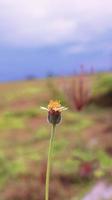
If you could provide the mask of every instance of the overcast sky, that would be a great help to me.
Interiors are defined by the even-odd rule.
[[[43,76],[52,71],[58,74],[66,73],[70,73],[78,69],[82,63],[88,68],[93,65],[96,69],[108,69],[112,64],[112,0],[0,0],[0,80],[7,80],[23,78],[27,75],[32,74],[39,76]]]

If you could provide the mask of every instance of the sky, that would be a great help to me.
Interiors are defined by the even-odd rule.
[[[83,64],[88,71],[93,66],[95,70],[107,70],[112,67],[112,0],[42,0],[0,0],[0,81],[5,81],[23,79],[30,75],[33,75],[39,77],[43,77],[51,73],[58,75],[65,75],[70,74],[79,70],[81,64]]]

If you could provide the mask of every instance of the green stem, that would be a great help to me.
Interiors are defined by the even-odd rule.
[[[52,128],[51,132],[51,136],[49,146],[48,156],[47,165],[46,177],[46,181],[45,196],[45,200],[49,200],[49,184],[50,176],[51,162],[52,152],[53,142],[55,130],[55,125],[53,125]]]

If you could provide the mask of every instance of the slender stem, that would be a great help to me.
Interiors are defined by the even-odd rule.
[[[51,132],[51,136],[49,146],[48,155],[47,166],[46,177],[46,181],[45,196],[45,200],[49,200],[49,184],[50,176],[51,162],[52,152],[53,142],[55,130],[55,125],[53,125],[52,128]]]

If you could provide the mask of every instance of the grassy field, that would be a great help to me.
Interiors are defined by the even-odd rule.
[[[57,128],[54,146],[50,192],[50,200],[81,200],[94,184],[100,180],[112,181],[112,104],[108,106],[100,106],[105,99],[101,98],[98,99],[98,105],[96,99],[103,94],[105,97],[107,92],[112,90],[112,74],[100,74],[96,75],[86,75],[85,87],[88,88],[91,94],[92,100],[84,106],[84,109],[80,112],[73,107],[70,97],[66,91],[67,86],[69,86],[74,94],[72,81],[78,84],[78,77],[62,78],[50,78],[42,80],[37,80],[16,82],[0,84],[0,200],[44,200],[45,175],[48,146],[51,126],[47,121],[47,114],[39,108],[42,106],[47,106],[50,99],[60,99],[63,104],[68,107],[67,111],[63,112],[62,117],[62,123]]]

